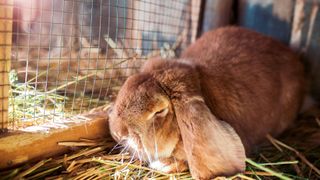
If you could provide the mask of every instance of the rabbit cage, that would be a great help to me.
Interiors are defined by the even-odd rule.
[[[105,114],[100,117],[90,114],[97,114],[113,100],[125,79],[136,72],[147,59],[154,57],[170,58],[179,57],[180,52],[205,31],[232,24],[247,27],[276,38],[301,53],[310,75],[311,83],[310,94],[319,99],[320,81],[319,67],[320,25],[319,0],[160,0],[41,0],[0,0],[0,129],[1,133],[0,144],[0,151],[3,157],[0,163],[1,174],[8,179],[13,178],[42,178],[50,175],[55,178],[68,177],[99,179],[108,176],[121,179],[131,176],[137,179],[144,177],[168,177],[191,178],[188,173],[169,175],[154,171],[131,162],[124,165],[123,160],[131,159],[122,155],[122,163],[116,161],[120,156],[114,155],[112,162],[107,155],[101,153],[114,145],[111,141],[89,140],[107,132],[107,128],[102,120]],[[242,178],[308,178],[313,179],[320,178],[319,164],[320,155],[319,140],[313,140],[320,137],[320,121],[315,117],[308,122],[307,132],[312,134],[312,145],[308,146],[307,155],[271,137],[269,139],[275,146],[267,145],[255,159],[260,162],[267,162],[272,166],[271,170],[260,164],[248,164],[246,173],[235,176]],[[86,146],[85,150],[73,149],[75,154],[67,155],[53,159],[48,159],[50,155],[66,152],[66,146]],[[290,131],[284,139],[286,143],[292,142],[299,137],[290,138]],[[133,169],[139,169],[139,175],[132,174]],[[294,144],[298,147],[307,146],[301,142]],[[88,124],[88,121],[99,121],[98,123]],[[278,169],[277,163],[286,166]],[[18,166],[17,170],[7,169]],[[105,158],[92,158],[101,155]],[[33,163],[41,159],[46,159],[34,164]],[[20,166],[29,161],[31,164]]]

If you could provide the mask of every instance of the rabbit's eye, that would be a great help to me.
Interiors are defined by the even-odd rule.
[[[168,108],[164,108],[160,110],[149,114],[150,115],[146,118],[149,120],[155,117],[155,116],[160,117],[165,117],[166,116],[168,112]]]
[[[158,116],[162,117],[166,116],[168,112],[168,108],[163,108],[165,109],[161,109],[161,110],[156,112],[155,115]]]

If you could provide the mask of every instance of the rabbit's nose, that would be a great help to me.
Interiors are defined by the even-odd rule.
[[[119,130],[119,133],[121,137],[127,137],[129,135],[128,130],[125,126],[121,126]]]
[[[138,145],[134,140],[133,138],[128,138],[127,141],[126,141],[129,146],[135,150],[138,150]]]

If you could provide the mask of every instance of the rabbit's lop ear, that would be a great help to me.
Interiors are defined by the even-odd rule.
[[[223,175],[228,176],[245,170],[245,150],[240,138],[232,127],[227,123],[216,118],[211,112],[205,103],[202,97],[194,96],[179,102],[174,103],[178,124],[180,129],[188,163],[192,176],[197,179],[207,179]]]

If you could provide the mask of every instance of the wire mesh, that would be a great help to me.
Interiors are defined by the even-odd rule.
[[[172,58],[178,56],[181,50],[191,43],[195,38],[199,16],[200,1],[190,0],[164,0],[160,1],[144,0],[31,0],[27,1],[19,0],[13,0],[13,4],[7,4],[7,1],[1,2],[0,7],[8,6],[13,8],[13,14],[11,57],[9,112],[9,129],[19,129],[49,121],[56,122],[69,116],[87,111],[112,100],[116,94],[118,89],[127,77],[137,72],[146,59],[156,56],[160,56],[164,58]],[[0,36],[5,36],[5,32],[1,32]]]

